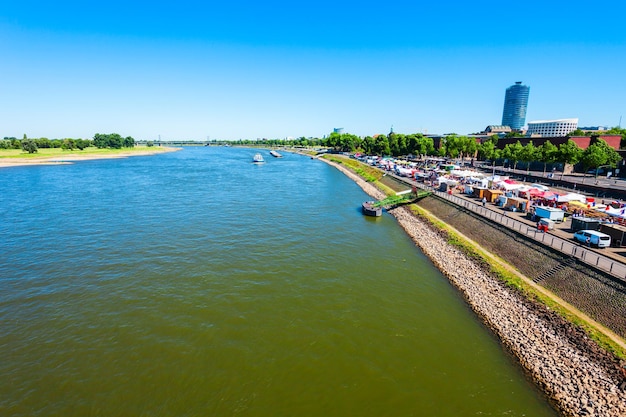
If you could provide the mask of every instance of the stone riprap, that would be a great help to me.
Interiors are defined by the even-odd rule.
[[[517,357],[520,363],[561,413],[567,416],[585,416],[626,417],[626,392],[619,387],[621,379],[615,358],[600,348],[579,329],[542,305],[529,301],[516,291],[506,286],[475,261],[447,242],[445,233],[434,229],[416,216],[406,207],[400,207],[389,211],[413,240],[455,287],[461,291],[470,306],[499,338],[505,347]],[[349,176],[371,196],[378,199],[386,197],[382,192],[344,167],[325,160]]]

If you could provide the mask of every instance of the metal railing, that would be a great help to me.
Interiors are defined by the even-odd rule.
[[[434,195],[447,200],[456,205],[464,208],[490,220],[526,236],[544,245],[576,258],[576,259],[585,264],[592,266],[626,282],[626,264],[619,262],[607,257],[576,243],[548,233],[544,233],[529,225],[506,215],[506,213],[499,213],[481,205],[454,195],[435,190],[423,184],[412,181],[408,182],[407,179],[397,178],[399,179],[423,189],[427,189],[433,192]]]

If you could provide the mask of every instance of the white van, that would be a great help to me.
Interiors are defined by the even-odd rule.
[[[603,248],[610,247],[611,243],[611,238],[609,235],[593,230],[580,230],[574,233],[574,238],[578,241],[585,244],[590,245],[596,246],[599,248]]]

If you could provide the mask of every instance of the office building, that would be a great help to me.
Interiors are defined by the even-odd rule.
[[[520,130],[524,127],[525,123],[530,87],[523,85],[521,81],[520,81],[506,89],[502,120],[502,125],[511,127],[514,130]]]
[[[570,119],[546,120],[529,122],[526,136],[535,137],[560,137],[568,135],[571,132],[577,129],[578,125],[578,118],[572,118]]]

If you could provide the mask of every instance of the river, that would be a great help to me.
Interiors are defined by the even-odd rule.
[[[409,239],[388,213],[377,219],[362,216],[359,205],[368,197],[358,186],[333,167],[301,155],[283,152],[284,158],[273,158],[264,150],[266,164],[251,164],[255,150],[229,147],[191,147],[172,153],[113,160],[82,161],[71,165],[15,167],[0,170],[0,329],[0,415],[7,416],[415,416],[553,416],[557,415],[511,357],[471,311],[454,288]]]

